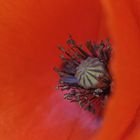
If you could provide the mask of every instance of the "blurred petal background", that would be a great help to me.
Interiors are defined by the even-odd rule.
[[[140,21],[139,0],[121,0],[116,1],[114,0],[89,0],[85,1],[63,0],[60,1],[56,0],[23,0],[1,0],[0,3],[0,139],[3,140],[58,140],[83,140],[87,139],[108,140],[117,140],[122,139],[139,140],[140,116],[140,111],[139,106],[140,100],[139,89],[140,77],[139,72],[140,68],[139,61],[139,51]],[[77,41],[83,43],[89,39],[100,41],[100,39],[111,38],[113,47],[112,71],[115,82],[113,86],[113,95],[106,110],[103,126],[96,135],[96,129],[102,124],[89,113],[80,109],[79,107],[66,101],[64,101],[62,95],[55,92],[55,86],[57,82],[57,76],[52,69],[55,65],[60,65],[59,52],[56,46],[59,44],[64,44],[69,34],[72,34]]]

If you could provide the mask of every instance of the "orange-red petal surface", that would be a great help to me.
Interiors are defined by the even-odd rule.
[[[78,107],[63,100],[62,95],[54,94],[57,77],[51,68],[60,63],[58,53],[56,46],[59,43],[64,44],[69,34],[73,35],[75,39],[82,43],[88,39],[96,40],[100,38],[105,38],[107,35],[107,31],[103,22],[102,10],[99,1],[93,0],[82,1],[78,0],[64,0],[60,1],[56,0],[5,0],[1,0],[0,3],[0,140],[59,140],[57,139],[65,140],[71,139],[74,140],[83,140],[87,139],[93,135],[95,128],[99,125],[98,122],[94,122],[94,118],[87,112],[82,111]]]
[[[112,65],[112,70],[114,78],[114,84],[113,95],[108,106],[103,126],[99,132],[98,136],[97,136],[96,140],[140,140],[140,90],[139,86],[140,80],[140,62],[139,64],[140,56],[140,46],[139,48],[140,42],[140,1],[136,0],[133,1],[129,0],[117,0],[119,1],[111,0],[103,0],[102,2],[104,9],[106,13],[107,21],[109,26],[110,32],[112,36],[113,42],[114,53]]]
[[[112,70],[115,82],[114,85],[113,94],[108,106],[103,127],[97,136],[97,140],[117,140],[122,139],[135,140],[139,140],[139,131],[140,127],[139,114],[140,91],[138,86],[140,82],[139,77],[140,66],[139,63],[139,53],[140,20],[140,5],[139,0],[130,1],[132,0],[102,0],[102,7],[99,0],[76,1],[74,0],[64,0],[60,1],[56,0],[39,0],[41,1],[33,0],[1,0],[0,3],[0,140],[59,140],[57,139],[65,140],[83,140],[92,138],[94,139],[95,130],[100,124],[91,114],[83,111],[78,107],[63,100],[61,95],[56,94],[54,89],[57,78],[52,69],[54,65],[61,64],[58,55],[59,53],[56,47],[58,43],[64,44],[65,41],[69,33],[73,35],[76,40],[83,43],[85,40],[90,39],[98,40],[108,37],[108,32],[105,20],[106,19],[113,43],[114,57],[113,55]]]

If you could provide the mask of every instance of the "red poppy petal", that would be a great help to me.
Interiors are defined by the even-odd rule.
[[[59,53],[56,47],[58,43],[64,44],[65,40],[70,32],[77,41],[82,42],[88,39],[96,40],[107,36],[107,31],[103,22],[103,17],[101,7],[99,1],[95,0],[80,1],[70,0],[72,1],[42,0],[38,1],[34,0],[1,0],[0,3],[0,62],[1,65],[0,70],[0,88],[1,92],[0,97],[0,139],[5,140],[46,140],[58,140],[58,138],[62,140],[71,139],[79,140],[88,139],[94,131],[96,126],[92,126],[93,118],[86,112],[82,111],[74,105],[64,101],[61,97],[53,95],[54,93],[54,88],[57,78],[52,69],[56,65],[60,63],[58,55]]]
[[[140,2],[137,0],[132,1],[128,0],[120,0],[116,1],[107,0],[103,0],[103,6],[105,9],[110,30],[114,44],[113,43],[114,51],[114,60],[112,64],[113,73],[115,82],[113,91],[114,93],[108,106],[105,118],[104,124],[96,140],[101,140],[105,139],[110,140],[122,140],[130,138],[130,134],[131,136],[131,140],[135,139],[139,140],[138,133],[139,128],[137,123],[140,122],[139,107],[140,109],[140,90],[139,85],[140,81],[139,76],[140,78],[140,67],[139,63],[140,57],[139,53],[140,49],[139,47],[140,41],[139,37],[140,35]],[[133,133],[133,137],[131,134]]]

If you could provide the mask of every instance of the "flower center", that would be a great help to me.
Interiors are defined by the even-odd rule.
[[[76,68],[76,72],[75,76],[78,80],[79,81],[79,85],[87,89],[91,88],[95,88],[99,82],[99,77],[103,77],[105,73],[105,71],[104,64],[97,58],[88,57],[87,59],[81,61],[80,65]]]

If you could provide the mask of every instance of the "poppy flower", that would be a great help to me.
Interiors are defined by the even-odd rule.
[[[139,139],[139,113],[140,115],[139,104],[140,99],[138,86],[139,80],[139,69],[140,67],[138,62],[139,58],[139,21],[140,17],[139,4],[138,0],[131,1],[129,0],[116,1],[106,0],[101,1],[93,0],[82,1],[78,0],[65,1],[49,0],[32,1],[24,0],[0,0],[0,65],[1,63],[0,75],[0,139],[5,140],[47,140],[70,140],[68,139],[77,140],[91,139],[104,140],[113,140],[126,139],[135,140]],[[99,41],[108,37],[111,38],[114,53],[111,66],[114,79],[113,92],[105,111],[104,120],[102,125],[100,118],[97,119],[90,113],[81,109],[76,105],[63,100],[63,97],[54,90],[57,83],[58,77],[53,71],[52,68],[56,65],[61,63],[58,57],[59,53],[56,46],[59,44],[64,44],[68,34],[72,34],[77,41],[84,43],[87,39],[91,39]]]

